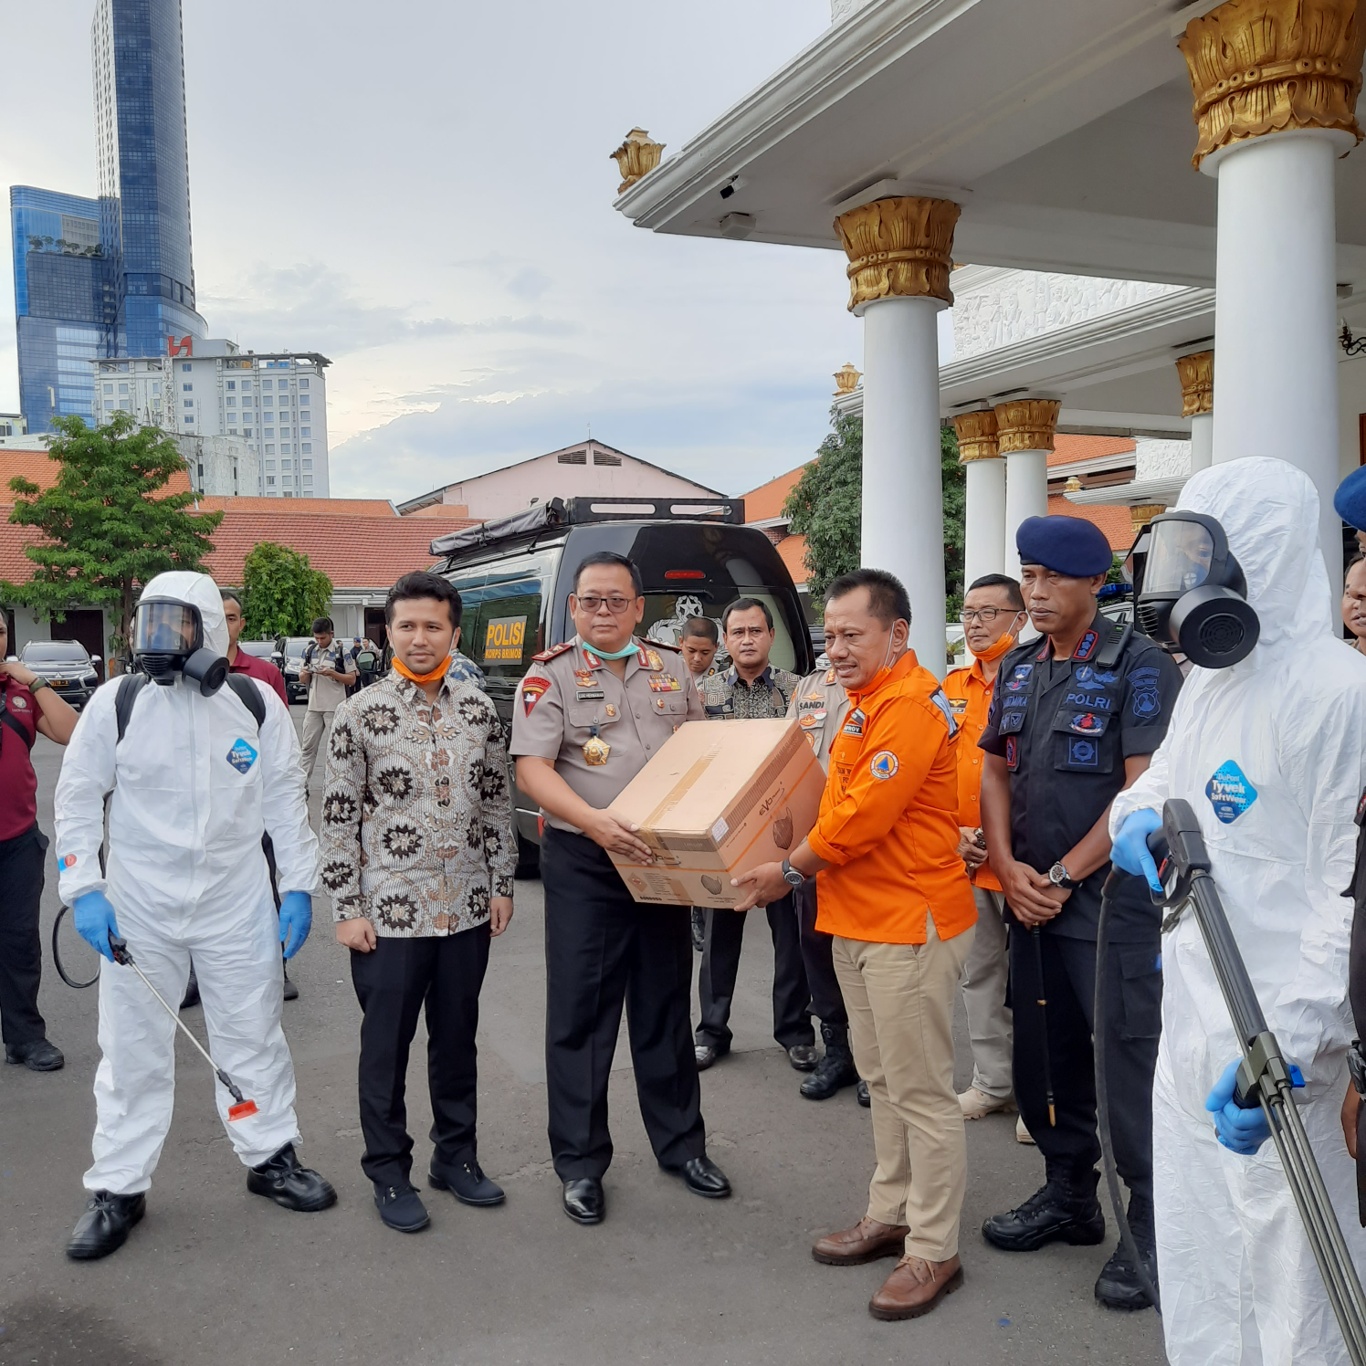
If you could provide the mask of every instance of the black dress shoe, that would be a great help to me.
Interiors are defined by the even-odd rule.
[[[605,1200],[601,1179],[589,1177],[564,1181],[562,1202],[565,1213],[575,1222],[585,1225],[594,1225],[602,1222],[605,1215]]]
[[[376,1183],[374,1201],[382,1221],[388,1227],[400,1232],[414,1233],[427,1227],[430,1222],[428,1213],[416,1189],[410,1185],[398,1186],[383,1186]]]
[[[721,1047],[707,1043],[700,1043],[695,1045],[695,1053],[696,1067],[699,1072],[708,1069],[730,1052],[729,1046]]]
[[[456,1164],[439,1163],[433,1159],[429,1172],[429,1184],[433,1189],[449,1191],[461,1202],[473,1206],[493,1206],[505,1202],[505,1193],[503,1189],[485,1175],[477,1162],[472,1160]]]
[[[109,1255],[123,1245],[131,1229],[143,1218],[145,1211],[145,1194],[116,1195],[106,1191],[97,1191],[92,1194],[85,1211],[76,1224],[66,1249],[67,1257],[76,1260],[93,1260]]]
[[[732,1192],[731,1185],[722,1171],[709,1157],[703,1155],[691,1159],[674,1174],[680,1176],[689,1191],[705,1198],[719,1199],[729,1197]]]
[[[1098,1174],[1093,1171],[1070,1179],[1054,1176],[1020,1207],[988,1218],[982,1225],[983,1236],[995,1246],[1008,1251],[1033,1251],[1055,1240],[1074,1245],[1095,1245],[1105,1238],[1105,1221],[1095,1193]]]
[[[856,1098],[858,1105],[864,1108],[870,1108],[871,1103],[868,1084],[864,1079],[858,1079],[856,1087]]]
[[[300,1164],[292,1144],[287,1144],[265,1163],[248,1170],[247,1184],[249,1191],[271,1199],[283,1207],[299,1212],[317,1212],[336,1204],[336,1192],[319,1173]]]
[[[7,1046],[5,1051],[7,1063],[22,1065],[33,1071],[44,1072],[59,1070],[64,1066],[64,1057],[60,1050],[48,1040],[42,1039],[30,1043]]]
[[[818,1060],[818,1054],[814,1044],[799,1044],[787,1048],[788,1059],[793,1069],[803,1072],[811,1072],[816,1068]]]

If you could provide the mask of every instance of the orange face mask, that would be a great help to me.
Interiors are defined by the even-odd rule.
[[[984,663],[992,663],[1001,658],[1017,645],[1017,638],[1014,633],[1007,631],[993,643],[980,652],[974,652],[974,657]]]
[[[442,662],[434,669],[428,673],[419,675],[412,672],[396,656],[393,660],[393,667],[401,676],[418,685],[423,686],[435,682],[444,676],[450,667],[452,657],[448,654]]]

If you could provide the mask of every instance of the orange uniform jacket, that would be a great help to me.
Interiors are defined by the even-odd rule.
[[[981,826],[980,801],[985,753],[977,745],[986,724],[995,684],[985,678],[980,661],[975,660],[971,666],[951,671],[944,680],[943,688],[956,717],[960,732],[957,740],[958,788],[959,799],[958,822],[961,827],[976,829]],[[968,874],[974,885],[999,892],[1002,888],[989,863],[984,863]]]
[[[864,942],[919,944],[927,941],[927,917],[932,915],[938,936],[946,941],[976,924],[971,885],[957,852],[959,837],[955,740],[956,724],[937,679],[909,651],[870,691],[850,694],[851,709],[832,748],[830,767],[816,827],[807,838],[810,848],[830,866],[818,873],[818,930]]]

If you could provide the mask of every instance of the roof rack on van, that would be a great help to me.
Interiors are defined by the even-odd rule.
[[[491,544],[516,536],[532,534],[540,530],[593,522],[698,520],[742,525],[744,521],[744,499],[588,497],[576,497],[568,499],[553,498],[540,505],[435,538],[430,542],[430,553],[435,556],[451,554],[459,550]]]

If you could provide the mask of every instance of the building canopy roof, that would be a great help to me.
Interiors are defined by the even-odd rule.
[[[840,212],[891,194],[949,197],[963,205],[954,244],[955,259],[983,264],[1209,287],[1214,279],[1215,181],[1191,168],[1196,141],[1189,77],[1175,40],[1190,20],[1215,8],[1211,0],[1182,5],[1171,0],[876,0],[831,27],[787,65],[620,196],[616,206],[642,228],[698,236],[748,236],[754,240],[839,249],[832,222]],[[1366,296],[1366,157],[1358,155],[1337,163],[1339,280]]]

